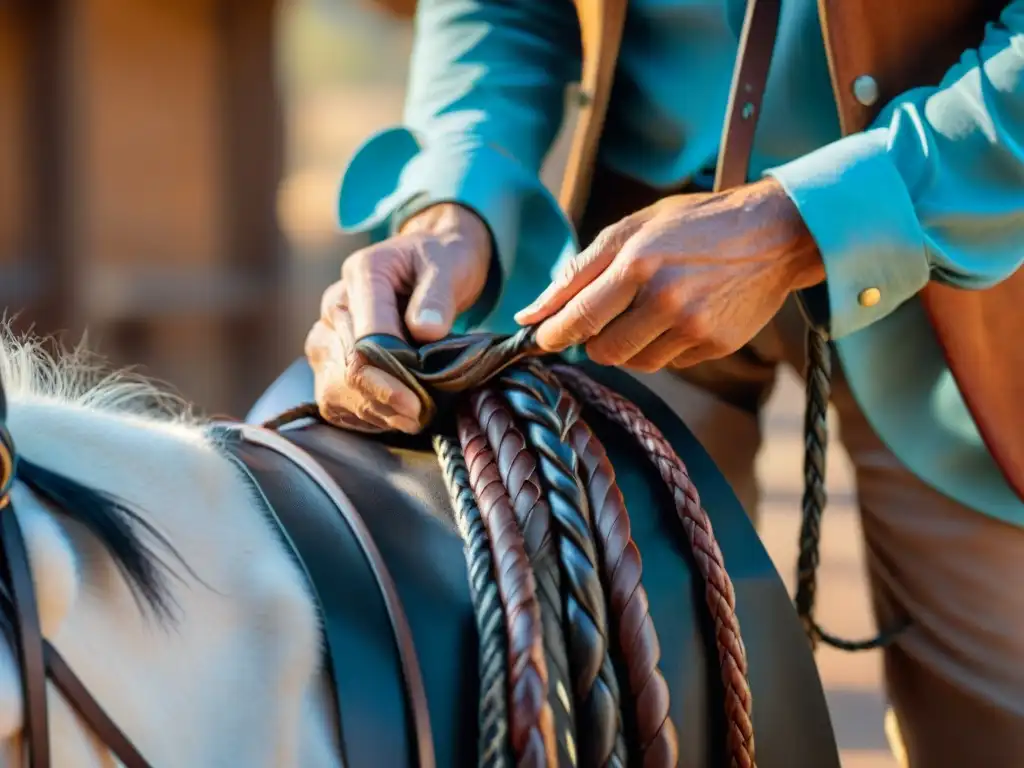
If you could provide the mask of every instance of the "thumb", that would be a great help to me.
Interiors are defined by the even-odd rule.
[[[432,261],[418,264],[416,282],[405,313],[405,322],[410,334],[414,340],[424,343],[440,340],[450,333],[456,316],[456,277],[453,270]]]

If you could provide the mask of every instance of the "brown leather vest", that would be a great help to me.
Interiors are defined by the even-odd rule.
[[[995,21],[1007,0],[817,0],[835,98],[844,136],[867,128],[885,103],[912,87],[936,84],[965,50],[978,46],[987,22]],[[1020,270],[994,288],[978,291],[959,290],[931,282],[920,296],[960,389],[989,450],[1015,490],[1024,499],[1024,297],[1024,270]],[[560,197],[564,208],[577,223],[582,217],[609,99],[626,15],[627,0],[576,0],[584,51],[581,104]],[[724,129],[717,181],[737,184],[745,178],[753,123],[738,118],[730,97],[729,119]],[[770,57],[750,32],[752,10],[749,6],[732,88],[741,80],[740,69],[763,83],[755,69],[767,67]],[[868,107],[855,98],[854,83],[861,75],[870,75],[878,85],[879,97]],[[760,101],[760,94],[746,91],[744,101]]]

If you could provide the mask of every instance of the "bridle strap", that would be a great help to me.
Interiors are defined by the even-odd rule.
[[[90,693],[56,649],[47,641],[43,640],[43,650],[46,666],[52,680],[68,702],[93,732],[115,756],[125,768],[152,768],[131,742]]]
[[[31,768],[49,768],[50,763],[48,718],[46,696],[46,668],[43,646],[43,639],[25,542],[8,494],[3,501],[3,507],[0,511],[0,539],[5,559],[5,576],[10,588],[12,603],[16,653],[19,662],[24,705],[24,738],[29,750]]]
[[[42,635],[27,548],[21,528],[17,520],[8,490],[0,499],[0,543],[4,557],[3,582],[0,586],[0,605],[3,628],[15,647],[20,670],[24,707],[23,739],[28,751],[28,765],[32,768],[50,768],[51,762],[47,700],[47,678],[48,674],[67,701],[97,737],[125,768],[152,768],[91,694],[59,653]]]

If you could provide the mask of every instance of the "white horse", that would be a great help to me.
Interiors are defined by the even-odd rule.
[[[339,718],[316,596],[257,490],[208,426],[179,401],[143,379],[125,374],[105,375],[84,351],[51,358],[38,341],[16,339],[0,324],[0,375],[7,397],[6,423],[21,461],[4,515],[15,514],[25,540],[42,633],[147,762],[156,768],[323,768],[343,764]],[[446,653],[430,660],[435,685],[433,717],[404,723],[418,745],[432,739],[416,730],[438,724],[434,735],[462,765],[472,759],[474,737],[465,717],[477,707],[478,692],[466,685],[467,655],[476,652],[472,602],[457,553],[462,540],[439,521],[450,510],[442,480],[428,448],[411,458],[388,460],[390,449],[339,438],[337,459],[352,493],[394,491],[383,506],[363,498],[363,520],[375,520],[379,544],[392,532],[391,564],[404,573],[406,609],[428,652]],[[658,416],[675,451],[703,469],[698,481],[722,531],[722,552],[738,566],[735,593],[755,631],[746,647],[751,663],[753,700],[772,715],[773,729],[759,740],[759,763],[767,768],[822,768],[839,765],[821,686],[784,588],[741,508],[685,426],[626,376],[608,370],[601,374]],[[679,558],[681,532],[645,472],[647,458],[611,432],[603,438],[631,512],[633,537],[644,556],[651,619],[658,627],[665,677],[673,688],[673,722],[688,750],[682,765],[704,764],[727,727],[700,707],[718,674],[714,651],[702,643],[700,575]],[[47,688],[51,766],[64,768],[119,765],[111,750],[53,684]],[[0,631],[0,768],[25,765],[28,723],[18,651]],[[374,716],[367,689],[359,689],[347,711]],[[437,527],[415,527],[415,547],[405,546],[409,523],[433,517]],[[401,691],[412,702],[413,683],[410,664]],[[433,489],[414,470],[431,465]],[[326,610],[329,634],[339,619]],[[346,659],[365,671],[364,658]],[[372,727],[361,734],[377,745]]]
[[[261,511],[250,487],[187,408],[143,380],[125,375],[103,376],[82,352],[53,358],[37,342],[17,340],[7,331],[0,333],[0,374],[8,396],[8,426],[22,460],[124,501],[127,508],[56,509],[25,483],[17,482],[10,496],[26,540],[43,632],[111,717],[152,765],[182,767],[336,766],[341,764],[314,600],[303,576]],[[66,768],[119,764],[51,684],[48,691],[53,766]],[[22,690],[16,653],[0,635],[0,767],[24,765]]]

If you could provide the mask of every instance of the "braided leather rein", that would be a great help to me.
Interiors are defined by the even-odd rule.
[[[820,563],[821,522],[827,500],[826,485],[826,463],[828,440],[828,409],[831,393],[832,365],[832,352],[827,336],[821,329],[810,327],[807,334],[806,353],[806,402],[804,426],[804,491],[802,499],[797,572],[797,585],[794,603],[812,649],[820,642],[838,649],[848,651],[870,650],[888,646],[910,625],[907,620],[870,638],[862,640],[849,640],[830,634],[819,625],[814,616],[818,568]]]
[[[685,467],[662,434],[632,403],[568,365],[543,366],[531,327],[510,336],[479,334],[454,337],[416,349],[392,336],[370,336],[356,343],[357,352],[410,387],[422,401],[421,426],[436,431],[432,442],[448,486],[457,527],[462,535],[479,638],[479,765],[675,766],[678,761],[677,733],[669,715],[669,688],[659,668],[660,646],[643,585],[641,555],[632,539],[624,499],[604,447],[582,419],[580,403],[597,411],[633,436],[664,481],[705,585],[706,604],[713,623],[726,711],[728,765],[749,768],[756,765],[746,654],[736,613],[734,590],[708,517]],[[304,417],[321,418],[315,404],[294,408],[264,425],[272,429]]]

